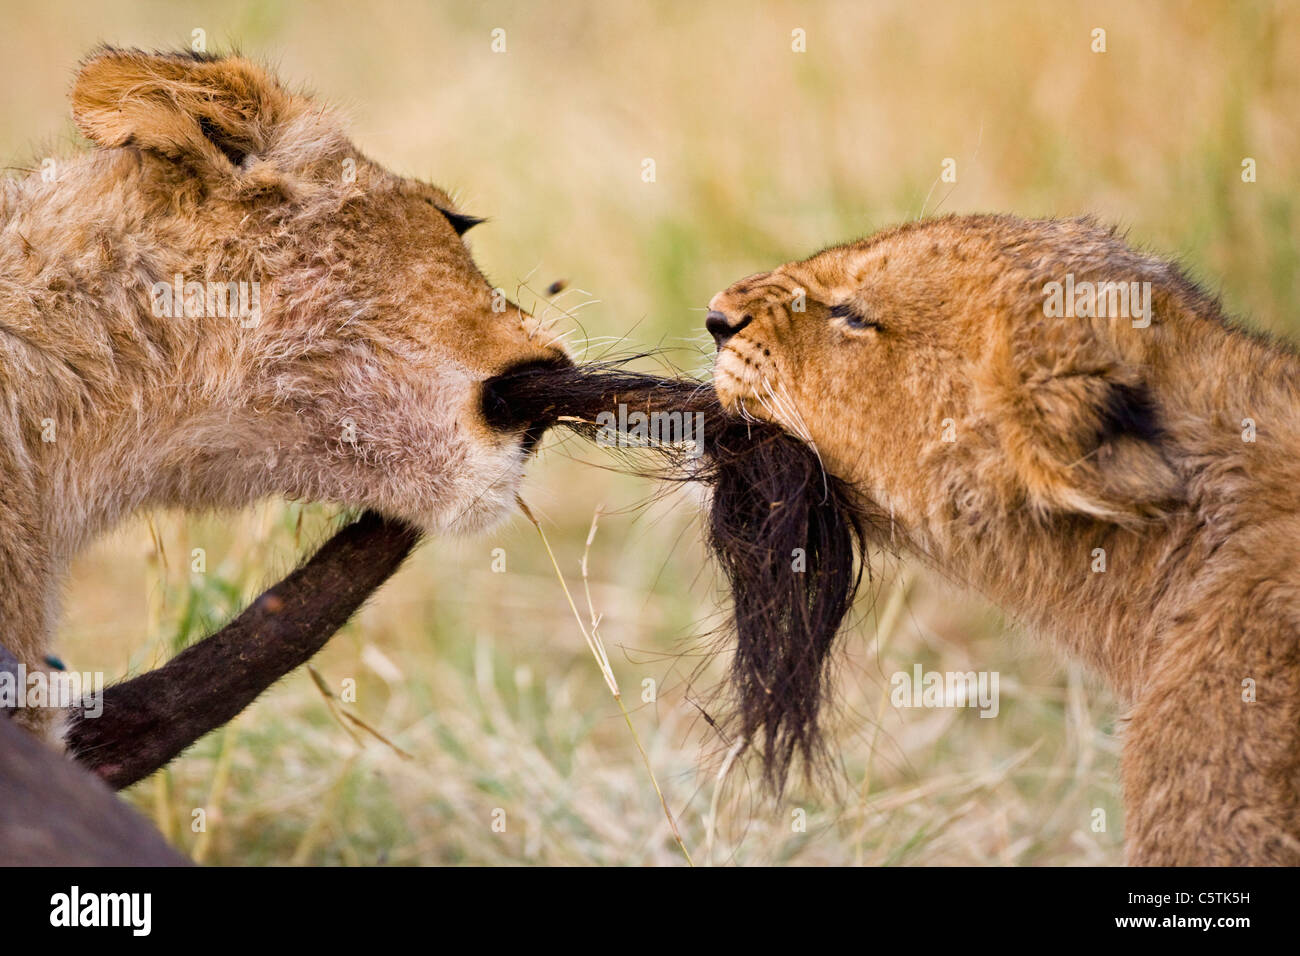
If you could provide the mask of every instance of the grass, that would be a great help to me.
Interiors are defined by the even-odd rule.
[[[458,189],[463,206],[493,220],[470,234],[476,257],[492,280],[546,311],[542,289],[560,277],[588,354],[660,346],[687,372],[707,368],[702,305],[735,278],[921,213],[998,210],[1030,215],[1094,214],[1128,227],[1132,240],[1181,258],[1248,323],[1282,333],[1300,333],[1296,260],[1300,11],[1279,2],[1107,3],[526,4],[369,3],[364,18],[344,2],[19,4],[4,0],[0,71],[12,96],[0,121],[0,155],[17,167],[72,134],[63,97],[74,62],[98,41],[175,48],[201,27],[213,48],[238,45],[352,111],[360,147],[392,168]],[[587,567],[605,647],[665,799],[697,863],[794,865],[1113,864],[1122,860],[1114,701],[979,601],[907,568],[878,565],[845,643],[832,733],[841,771],[829,787],[794,786],[779,804],[761,794],[742,759],[733,763],[698,708],[726,662],[714,661],[688,686],[723,605],[700,544],[696,499],[686,490],[655,499],[645,482],[603,470],[602,452],[549,438],[524,490],[568,578],[578,575],[596,502],[605,503]],[[543,549],[523,519],[483,539],[430,541],[314,662],[331,702],[305,670],[285,680],[230,726],[127,795],[182,847],[212,864],[684,864],[621,713],[579,637]],[[153,666],[232,612],[329,531],[331,509],[270,502],[237,516],[148,515],[95,544],[74,566],[58,650],[69,666],[117,675]],[[1002,711],[991,721],[968,709],[898,710],[888,702],[889,675],[917,663],[934,670],[998,670]],[[935,183],[944,157],[957,159],[958,183]],[[356,715],[393,743],[387,746],[336,712]],[[507,30],[507,54],[490,52],[490,30]],[[1092,28],[1107,29],[1107,53],[1090,52]],[[808,53],[790,52],[793,29],[806,30]],[[1242,183],[1240,162],[1257,160],[1258,181]],[[192,549],[202,547],[207,571],[190,572]],[[643,159],[655,159],[655,182],[641,181]],[[206,833],[192,830],[195,809],[206,811]],[[506,571],[493,572],[494,548],[504,549]]]

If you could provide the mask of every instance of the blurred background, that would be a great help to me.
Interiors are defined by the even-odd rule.
[[[350,112],[354,141],[377,162],[452,190],[465,210],[491,219],[469,235],[476,258],[492,282],[571,328],[586,357],[665,349],[648,367],[708,375],[702,306],[733,279],[902,220],[944,212],[1003,211],[1029,216],[1095,215],[1128,228],[1131,241],[1179,258],[1246,323],[1285,334],[1300,332],[1296,189],[1300,159],[1300,8],[1280,2],[1082,3],[549,3],[27,2],[2,1],[0,160],[14,175],[75,139],[64,98],[77,60],[99,41],[150,48],[240,49]],[[1115,702],[1097,685],[969,595],[878,557],[844,644],[831,730],[840,765],[830,784],[792,787],[779,803],[764,795],[743,761],[724,767],[725,747],[701,715],[727,661],[707,661],[708,632],[725,618],[725,595],[701,548],[698,498],[617,473],[605,452],[550,436],[523,491],[543,523],[569,584],[581,593],[580,561],[596,507],[603,511],[588,563],[593,604],[633,721],[695,862],[722,864],[1115,864],[1122,861]],[[127,795],[183,850],[210,864],[682,864],[636,745],[580,634],[534,529],[521,519],[478,541],[431,540],[313,663],[325,688],[340,698],[354,681],[355,700],[328,700],[306,670],[291,675],[238,719]],[[69,667],[120,676],[155,666],[241,608],[339,522],[335,509],[271,501],[238,516],[144,515],[100,542],[75,564],[58,649]],[[1002,705],[991,721],[972,709],[898,710],[889,704],[889,675],[919,663],[927,670],[998,670]],[[944,160],[955,159],[956,183],[939,181]],[[191,571],[193,548],[205,549],[206,572]],[[551,303],[544,292],[558,278],[570,286]],[[1256,182],[1242,182],[1244,159],[1255,159]]]

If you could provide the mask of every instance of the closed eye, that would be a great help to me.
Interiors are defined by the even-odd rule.
[[[883,327],[879,322],[867,315],[857,305],[842,303],[831,307],[830,314],[832,318],[843,320],[845,325],[854,329],[874,329],[878,331],[883,331]]]

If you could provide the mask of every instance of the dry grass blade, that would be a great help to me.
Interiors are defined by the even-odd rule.
[[[516,496],[516,501],[521,511],[538,532],[574,616],[620,709],[645,766],[675,840],[689,865],[694,866],[692,857],[684,842],[655,774],[651,763],[624,703],[602,642],[594,627],[599,619],[591,608],[593,626],[591,632],[585,625],[542,527],[521,497]],[[594,537],[599,513],[598,508],[586,543],[588,550]],[[587,587],[587,553],[584,551],[583,566],[584,587]],[[587,595],[590,608],[590,593],[588,588]]]
[[[311,665],[307,665],[307,669],[312,679],[324,698],[331,712],[351,738],[360,746],[361,742],[343,720],[349,721],[389,748],[400,757],[407,760],[415,759],[410,754],[398,746],[382,733],[371,725],[345,708],[315,668]]]

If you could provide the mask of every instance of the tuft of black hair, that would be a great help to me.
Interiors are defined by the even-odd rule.
[[[704,455],[696,461],[670,448],[658,449],[667,459],[666,467],[644,473],[668,479],[702,482],[711,488],[705,543],[730,584],[735,647],[728,683],[729,706],[719,725],[760,752],[764,782],[779,795],[797,758],[808,773],[825,762],[820,722],[837,634],[854,601],[863,573],[866,518],[850,486],[824,471],[814,450],[773,424],[739,418],[725,413],[708,383],[625,371],[619,363],[581,366],[541,362],[522,367],[485,382],[481,406],[490,425],[502,429],[522,429],[535,436],[556,423],[594,438],[597,416],[625,404],[630,411],[704,414]]]

